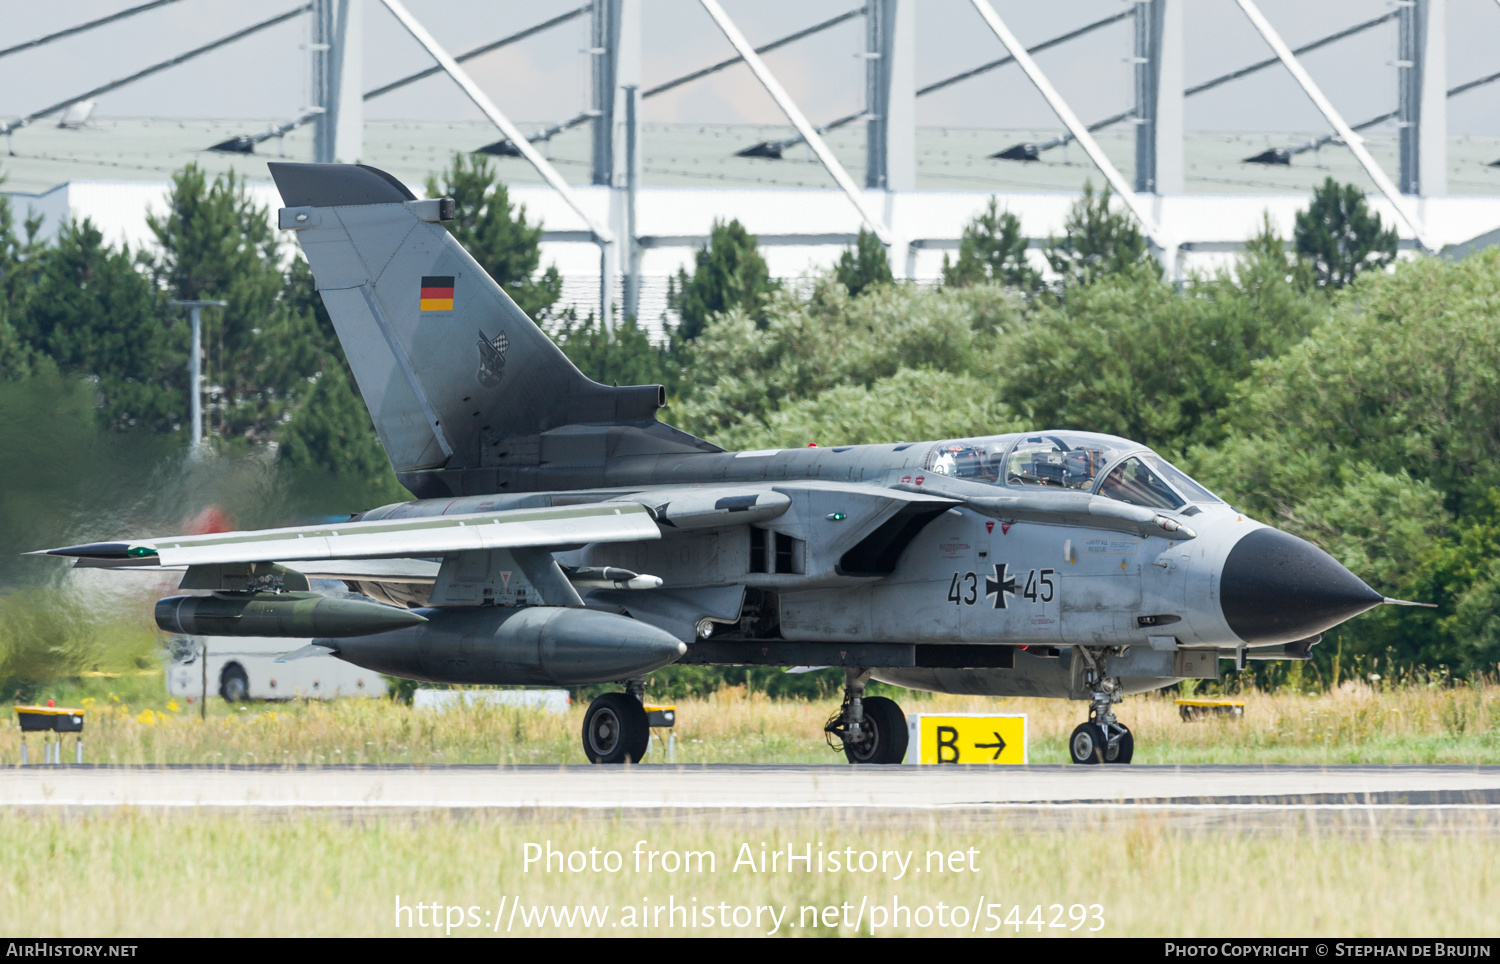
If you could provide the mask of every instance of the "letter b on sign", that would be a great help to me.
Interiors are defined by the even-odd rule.
[[[957,742],[958,738],[958,730],[950,726],[938,726],[936,732],[937,746],[937,763],[942,764],[959,763],[960,755]]]

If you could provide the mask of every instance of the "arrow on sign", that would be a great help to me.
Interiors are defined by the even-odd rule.
[[[995,752],[991,760],[998,760],[1006,745],[1003,739],[998,732],[991,731],[997,741],[995,743],[985,744],[975,744],[975,749],[994,749]]]

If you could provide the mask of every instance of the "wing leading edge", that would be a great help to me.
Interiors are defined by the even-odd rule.
[[[173,536],[55,548],[32,553],[72,557],[96,567],[189,566],[250,562],[418,557],[479,550],[655,540],[662,534],[645,505],[626,503],[550,508],[512,510],[443,517],[367,521],[190,536]]]

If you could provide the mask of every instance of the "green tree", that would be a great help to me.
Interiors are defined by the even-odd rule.
[[[813,443],[828,445],[884,443],[899,440],[922,440],[991,434],[1024,428],[1001,399],[1001,388],[991,380],[965,373],[904,368],[869,385],[844,383],[812,396],[788,402],[762,419],[746,420],[716,436],[715,441],[726,448],[748,450],[776,447],[797,447]]]
[[[734,440],[736,432],[759,433],[779,409],[804,403],[842,385],[869,388],[904,369],[971,374],[995,386],[996,346],[1020,320],[1021,303],[1014,293],[990,285],[948,290],[904,285],[877,286],[854,299],[843,286],[826,279],[806,301],[783,291],[768,303],[764,328],[741,309],[715,317],[701,336],[685,348],[681,361],[684,383],[673,405],[672,424],[705,438]],[[961,422],[972,417],[974,400],[948,395],[928,424]],[[951,408],[956,414],[950,419],[941,413]]]
[[[680,369],[671,346],[653,344],[646,331],[639,327],[635,318],[626,318],[609,331],[602,328],[592,313],[583,321],[578,323],[570,313],[548,333],[568,357],[585,375],[602,384],[627,385],[662,384],[672,393],[680,380]]]
[[[100,417],[106,426],[118,431],[137,426],[170,433],[181,425],[186,407],[185,344],[182,331],[169,332],[164,308],[149,277],[139,269],[131,251],[107,246],[100,231],[88,220],[63,226],[54,245],[41,252],[30,267],[29,290],[15,326],[18,337],[34,354],[48,357],[60,372],[96,378]]]
[[[1378,655],[1390,647],[1402,661],[1464,672],[1493,666],[1500,656],[1485,609],[1496,592],[1491,531],[1497,529],[1493,490],[1500,489],[1500,330],[1500,254],[1491,250],[1451,264],[1433,258],[1395,265],[1393,273],[1369,272],[1355,281],[1348,295],[1334,300],[1328,317],[1307,338],[1281,355],[1258,363],[1230,398],[1236,425],[1219,445],[1194,449],[1189,462],[1198,478],[1253,515],[1316,542],[1387,595],[1439,604],[1435,611],[1385,607],[1342,628],[1346,651]],[[1493,640],[1476,649],[1475,639]]]
[[[1115,209],[1111,202],[1113,196],[1108,184],[1096,196],[1091,182],[1086,180],[1082,197],[1072,205],[1064,223],[1064,236],[1060,239],[1050,239],[1044,248],[1044,256],[1064,287],[1086,286],[1105,276],[1140,269],[1159,277],[1160,272],[1148,254],[1146,241],[1129,213]]]
[[[1385,229],[1378,214],[1370,210],[1362,193],[1353,185],[1340,185],[1329,176],[1322,185],[1316,188],[1309,208],[1297,214],[1294,231],[1294,244],[1297,254],[1310,264],[1316,286],[1324,288],[1342,288],[1352,283],[1358,273],[1372,269],[1383,269],[1393,261],[1397,251],[1398,237],[1394,228]]]
[[[294,471],[328,474],[357,483],[368,489],[388,493],[390,498],[401,497],[392,469],[375,433],[369,413],[341,364],[329,364],[319,374],[308,396],[279,433],[278,459]]]
[[[562,280],[554,264],[538,275],[542,229],[540,222],[528,225],[524,206],[512,207],[507,190],[485,155],[456,153],[441,182],[431,175],[425,184],[429,197],[452,197],[455,201],[455,218],[445,226],[482,267],[533,320],[545,317],[561,296]]]
[[[39,217],[26,219],[23,235],[18,235],[8,196],[0,195],[0,378],[23,378],[34,370],[35,355],[14,327],[24,314],[26,299],[32,288],[31,277],[37,255],[44,249],[38,240],[41,221]],[[5,181],[0,174],[0,185]]]
[[[1196,281],[1179,292],[1149,271],[1135,270],[1107,275],[1055,303],[1038,306],[1030,324],[1009,344],[1004,366],[1007,397],[1039,427],[1072,428],[1114,433],[1175,453],[1195,442],[1213,443],[1236,418],[1229,401],[1241,380],[1250,375],[1257,360],[1278,356],[1302,339],[1324,316],[1323,300],[1309,298],[1286,277],[1284,256],[1278,270],[1274,255],[1258,248],[1239,263],[1238,271]]]
[[[211,432],[222,439],[238,439],[254,444],[267,443],[311,386],[307,379],[318,370],[323,342],[313,317],[288,298],[287,280],[282,271],[280,244],[271,226],[267,209],[252,200],[244,183],[232,173],[216,177],[211,185],[195,163],[174,174],[165,214],[148,216],[148,224],[161,248],[153,266],[158,283],[174,298],[185,300],[227,300],[228,308],[203,310],[208,422]]]
[[[857,296],[871,286],[879,284],[889,284],[894,281],[885,248],[876,235],[862,227],[858,235],[856,245],[853,249],[845,249],[835,267],[834,276],[849,292],[851,296]]]
[[[956,261],[951,264],[945,253],[942,271],[943,283],[948,286],[964,286],[987,282],[1016,287],[1030,291],[1041,287],[1041,276],[1027,261],[1029,241],[1022,231],[1019,219],[1009,211],[999,212],[996,199],[991,197],[985,212],[978,215],[964,227]]]
[[[739,308],[758,323],[763,323],[769,298],[780,287],[770,276],[768,267],[758,251],[755,238],[736,220],[725,223],[716,220],[713,224],[708,247],[695,254],[695,270],[690,277],[683,268],[669,285],[668,304],[679,313],[680,322],[675,335],[680,341],[692,341],[701,335],[713,316]]]

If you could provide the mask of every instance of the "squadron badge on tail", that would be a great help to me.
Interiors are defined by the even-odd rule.
[[[493,339],[487,338],[481,330],[477,344],[480,357],[480,362],[477,376],[480,383],[486,387],[493,388],[499,385],[506,360],[505,353],[508,346],[508,338],[502,330]]]

